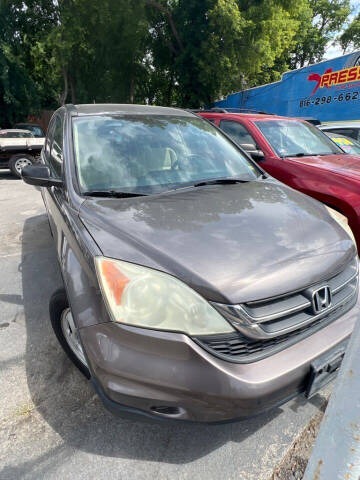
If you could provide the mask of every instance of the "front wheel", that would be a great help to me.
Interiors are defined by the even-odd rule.
[[[61,289],[55,292],[52,296],[49,304],[50,318],[53,329],[58,340],[64,350],[70,359],[81,372],[88,378],[90,378],[90,373],[85,355],[82,346],[78,330],[74,322],[73,316],[67,300],[65,290]]]
[[[9,161],[9,168],[13,175],[18,176],[16,177],[21,178],[21,173],[22,169],[26,166],[33,165],[35,162],[35,158],[32,156],[28,154],[16,154],[11,157]]]

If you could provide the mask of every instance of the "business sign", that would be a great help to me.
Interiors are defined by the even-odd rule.
[[[282,77],[281,81],[246,90],[230,95],[226,99],[214,104],[220,107],[252,109],[288,116],[315,117],[322,121],[360,120],[360,51],[351,54],[285,73]]]
[[[333,72],[332,68],[327,69],[324,74],[320,75],[316,73],[313,73],[308,76],[308,81],[315,81],[316,85],[313,90],[311,94],[312,95],[316,92],[318,88],[326,87],[329,88],[335,85],[341,85],[350,83],[360,79],[360,69],[359,65],[354,67],[345,69]],[[352,85],[349,86],[352,87]]]

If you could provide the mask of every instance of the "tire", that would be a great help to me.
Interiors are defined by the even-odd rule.
[[[9,163],[9,168],[12,174],[19,178],[21,178],[21,169],[25,166],[29,165],[33,165],[35,163],[35,159],[32,155],[26,154],[15,154],[10,158]]]
[[[90,372],[88,368],[86,358],[83,352],[80,341],[77,340],[81,350],[81,354],[75,353],[76,349],[71,344],[71,340],[68,339],[77,337],[76,332],[76,328],[74,324],[75,330],[69,334],[65,334],[66,330],[65,325],[68,325],[70,317],[73,324],[71,312],[67,298],[66,293],[64,289],[59,289],[53,293],[49,303],[49,310],[52,327],[56,336],[64,351],[77,368],[89,379],[91,376]],[[80,357],[83,357],[82,361]]]

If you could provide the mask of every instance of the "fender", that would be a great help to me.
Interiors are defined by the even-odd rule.
[[[66,233],[62,232],[61,247],[59,254],[60,267],[67,296],[73,315],[74,320],[78,328],[82,328],[104,322],[104,319],[111,321],[109,316],[99,288],[93,258],[97,255],[101,255],[102,253],[82,223],[79,217],[74,217],[71,226]]]

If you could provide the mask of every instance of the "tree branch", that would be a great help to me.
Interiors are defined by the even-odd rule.
[[[146,4],[155,8],[162,13],[166,15],[167,19],[178,46],[180,51],[184,51],[184,47],[178,32],[175,26],[171,12],[165,7],[156,1],[152,0],[146,0]]]

